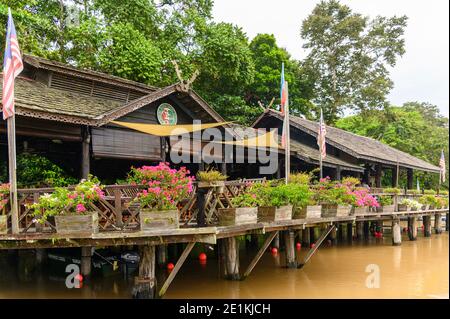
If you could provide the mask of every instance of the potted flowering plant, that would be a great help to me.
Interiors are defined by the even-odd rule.
[[[266,188],[266,192],[262,195],[263,201],[262,205],[258,209],[258,222],[272,222],[292,219],[293,205],[295,204],[300,205],[305,191],[307,187],[303,185],[293,184],[281,184],[274,186],[270,186]]]
[[[10,190],[9,185],[10,184],[0,184],[0,234],[6,234],[8,229],[7,226],[7,221],[6,206],[8,202],[8,198]]]
[[[384,193],[389,194],[397,195],[401,193],[401,189],[397,188],[384,188],[383,191]]]
[[[210,188],[212,187],[216,193],[223,193],[225,186],[225,181],[227,178],[227,176],[216,170],[212,169],[205,171],[200,171],[197,173],[198,187],[201,188]]]
[[[398,211],[416,211],[421,209],[422,208],[422,204],[417,201],[404,198],[406,199],[402,199],[402,200],[398,205]]]
[[[129,182],[147,187],[139,192],[134,200],[140,204],[140,220],[141,230],[149,230],[157,228],[179,228],[179,215],[177,205],[181,200],[186,199],[193,190],[193,185],[194,177],[188,176],[189,172],[185,167],[181,167],[179,170],[172,168],[166,163],[161,162],[156,166],[143,166],[140,168],[132,168],[128,178]]]
[[[231,199],[233,207],[227,208],[219,208],[218,213],[219,226],[223,226],[240,225],[257,223],[258,206],[262,205],[262,199],[261,195],[266,185],[259,183],[254,184],[248,184],[243,192]]]
[[[104,197],[102,187],[97,179],[91,176],[88,180],[83,180],[75,186],[75,190],[70,190],[66,188],[55,188],[54,192],[50,194],[45,194],[40,197],[38,202],[31,205],[30,207],[33,211],[33,214],[38,222],[43,223],[50,217],[54,217],[56,229],[57,233],[65,234],[94,233],[98,233],[98,214],[93,208],[94,204]]]
[[[393,203],[393,198],[390,196],[380,196],[378,200],[379,204],[379,205],[376,209],[377,212],[391,213],[395,211],[395,206]]]
[[[419,203],[423,204],[422,209],[427,210],[433,210],[438,204],[438,203],[435,196],[433,195],[425,195],[419,198]],[[426,207],[423,207],[424,206]]]
[[[375,197],[370,194],[369,195],[369,190],[365,188],[360,188],[356,189],[352,192],[355,196],[356,200],[353,204],[354,208],[354,215],[363,215],[369,212],[369,209],[372,208],[376,209],[381,206],[378,202]]]
[[[436,196],[436,201],[437,203],[436,208],[440,209],[444,209],[448,207],[448,198],[447,198]]]
[[[322,208],[321,213],[321,217],[327,218],[334,217],[342,217],[349,216],[352,208],[351,204],[355,202],[356,198],[354,194],[348,189],[347,185],[342,184],[338,182],[332,182],[329,177],[327,177],[319,180],[319,181],[315,186],[315,191],[314,198],[317,203],[321,204]]]

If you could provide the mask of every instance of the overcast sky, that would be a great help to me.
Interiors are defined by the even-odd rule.
[[[405,15],[409,16],[408,25],[405,33],[406,45],[406,52],[391,71],[391,77],[394,82],[394,87],[389,97],[392,104],[399,105],[407,101],[429,102],[438,105],[442,113],[448,117],[449,111],[449,0],[342,0],[341,2],[347,4],[356,12],[373,17],[377,15],[389,16],[398,15]],[[240,26],[251,40],[257,33],[265,33],[274,34],[280,47],[284,47],[295,59],[303,59],[305,55],[300,36],[300,24],[310,13],[319,0],[214,0],[215,4],[213,13],[215,21],[231,22]]]

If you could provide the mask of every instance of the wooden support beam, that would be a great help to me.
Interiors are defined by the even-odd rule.
[[[306,246],[305,247],[309,246],[311,242],[310,239],[310,232],[308,228],[306,228],[302,230],[302,245]]]
[[[286,265],[289,268],[297,268],[297,265],[295,251],[295,234],[293,230],[286,230],[288,231],[284,231],[284,243],[285,247]]]
[[[367,239],[370,237],[370,226],[369,221],[364,221],[364,228],[363,226],[364,234],[364,238]]]
[[[139,246],[140,259],[139,264],[139,276],[135,278],[135,283],[132,291],[132,295],[134,299],[154,299],[156,295],[156,287],[157,283],[155,273],[155,245],[145,245],[143,246]]]
[[[448,233],[449,229],[449,221],[450,223],[449,218],[449,213],[446,213],[446,220],[445,229]]]
[[[402,239],[401,236],[401,232],[400,221],[397,219],[396,219],[392,221],[392,242],[394,246],[402,245],[401,244]]]
[[[329,236],[333,245],[336,245],[337,243],[337,230],[335,226],[330,233]]]
[[[91,275],[92,263],[92,247],[81,247],[81,274],[84,276],[89,276]]]
[[[356,222],[356,231],[357,239],[360,240],[364,239],[364,222],[358,221],[360,222]]]
[[[280,237],[278,231],[274,238],[272,244],[273,247],[279,249],[280,247]]]
[[[341,180],[341,167],[338,165],[336,168],[336,180]]]
[[[182,266],[195,245],[195,242],[190,242],[192,243],[188,243],[188,244],[181,255],[173,269],[164,283],[160,291],[159,292],[159,296],[162,297],[166,292],[176,275]]]
[[[236,237],[230,237],[222,239],[222,244],[224,255],[223,253],[224,261],[224,266],[225,278],[231,280],[240,280],[239,269],[239,243]]]
[[[348,223],[346,224],[347,230],[347,240],[350,242],[354,241],[353,240],[353,225],[352,223]]]
[[[409,168],[407,170],[407,188],[409,189],[413,189],[413,169]]]
[[[413,216],[415,217],[408,217],[408,235],[410,240],[413,241],[417,239],[417,217]]]
[[[440,226],[441,222],[441,215],[442,214],[439,213],[435,214],[435,222],[434,224],[435,234],[441,234],[442,232],[442,230]]]
[[[270,244],[278,233],[278,231],[274,231],[268,235],[260,249],[258,251],[256,255],[252,260],[244,273],[242,277],[242,279],[244,279],[249,276],[251,272],[254,268],[263,255],[265,251],[266,251]]]
[[[302,268],[310,259],[314,254],[320,246],[324,240],[328,235],[336,226],[334,223],[333,225],[329,226],[321,235],[313,247],[309,250],[302,263],[300,264],[299,264],[298,268]]]
[[[392,187],[396,187],[398,186],[397,183],[397,176],[398,172],[397,171],[397,167],[392,167],[391,184]]]
[[[82,147],[81,154],[82,152],[81,171],[81,178],[83,179],[87,179],[89,175],[90,171],[90,143],[91,139],[88,127],[83,127],[82,132]]]
[[[381,188],[382,187],[381,183],[382,177],[382,166],[381,164],[377,164],[376,167],[375,184],[377,188]]]
[[[159,267],[163,267],[166,265],[167,261],[167,245],[158,245],[157,248],[157,263]]]
[[[424,233],[424,237],[431,237],[432,232],[431,221],[431,215],[424,215],[423,218]]]
[[[309,228],[310,236],[310,242],[311,244],[315,243],[315,228],[317,227],[311,227]]]

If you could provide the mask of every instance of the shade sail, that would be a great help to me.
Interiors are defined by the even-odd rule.
[[[267,133],[261,134],[260,134],[254,137],[246,138],[242,140],[232,141],[226,141],[222,143],[227,144],[231,144],[239,146],[248,147],[252,147],[259,148],[257,147],[279,148],[283,148],[277,143],[278,138],[277,137],[276,130],[273,130]]]
[[[136,123],[116,121],[110,121],[113,123],[122,126],[145,133],[158,136],[177,136],[183,134],[190,133],[196,131],[212,128],[225,125],[231,123],[231,122],[208,123],[194,124],[170,125],[150,124]]]

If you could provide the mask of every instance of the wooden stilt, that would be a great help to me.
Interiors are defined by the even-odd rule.
[[[442,230],[440,226],[441,222],[441,215],[442,214],[438,213],[436,214],[435,215],[435,221],[434,226],[436,235],[437,234],[441,234],[442,232]]]
[[[133,288],[132,293],[133,298],[138,299],[155,299],[156,285],[157,284],[155,274],[155,246],[149,245],[139,246],[140,255],[139,270],[139,276],[135,278],[135,284]]]
[[[446,220],[445,229],[448,233],[449,229],[449,213],[446,213]]]
[[[311,242],[310,239],[310,230],[307,228],[306,228],[302,230],[302,244],[307,247],[308,246],[309,246]]]
[[[318,239],[314,246],[308,252],[301,264],[299,264],[298,268],[301,268],[307,263],[317,250],[328,235],[332,230],[332,229],[336,227],[336,225],[332,224],[334,225],[329,226],[321,235]]]
[[[364,237],[364,222],[356,222],[356,232],[358,240],[362,240]]]
[[[417,218],[415,217],[408,217],[408,235],[410,240],[413,241],[417,239]]]
[[[165,245],[158,245],[157,248],[157,260],[158,266],[163,267],[167,264],[167,246]]]
[[[35,250],[36,256],[36,260],[37,264],[41,265],[44,264],[47,258],[47,250],[45,249],[39,248]]]
[[[297,266],[295,251],[295,235],[294,231],[290,230],[284,231],[285,256],[286,254],[286,266],[289,268],[296,268]]]
[[[272,245],[274,247],[278,249],[280,248],[280,238],[279,233],[277,233],[273,240]]]
[[[83,127],[82,132],[82,149],[81,174],[81,178],[86,179],[88,178],[90,171],[90,137],[89,128],[87,127]]]
[[[392,221],[392,242],[394,246],[402,245],[401,244],[401,239],[402,241],[401,235],[401,231],[400,222],[398,219]]]
[[[311,227],[309,228],[310,234],[310,242],[311,244],[315,243],[315,231],[316,227]]]
[[[190,242],[192,243],[188,243],[182,254],[178,260],[175,266],[164,283],[160,291],[159,292],[159,296],[162,297],[166,292],[168,288],[178,272],[192,250],[195,245],[195,242]]]
[[[329,236],[331,240],[333,245],[337,244],[337,230],[335,226],[330,233]]]
[[[92,255],[92,247],[81,247],[81,274],[86,277],[91,275]]]
[[[259,250],[258,251],[256,255],[252,260],[243,275],[242,279],[244,279],[249,276],[251,272],[254,268],[269,246],[270,244],[278,233],[278,230],[274,232],[270,233]]]
[[[347,223],[346,228],[347,226],[347,240],[348,242],[352,242],[353,240],[353,224],[351,223]]]
[[[239,244],[238,240],[234,237],[230,237],[222,239],[222,243],[224,251],[224,270],[225,278],[231,280],[240,280],[239,269]]]
[[[370,234],[370,226],[368,221],[366,221],[365,220],[363,229],[364,231],[364,238],[367,239],[369,238]]]
[[[429,215],[425,215],[427,216],[423,216],[424,233],[424,237],[431,237],[432,232],[431,225],[431,216]]]
[[[343,228],[343,224],[338,224],[337,226],[336,224],[337,231],[337,235],[338,241],[343,242],[344,235]]]

